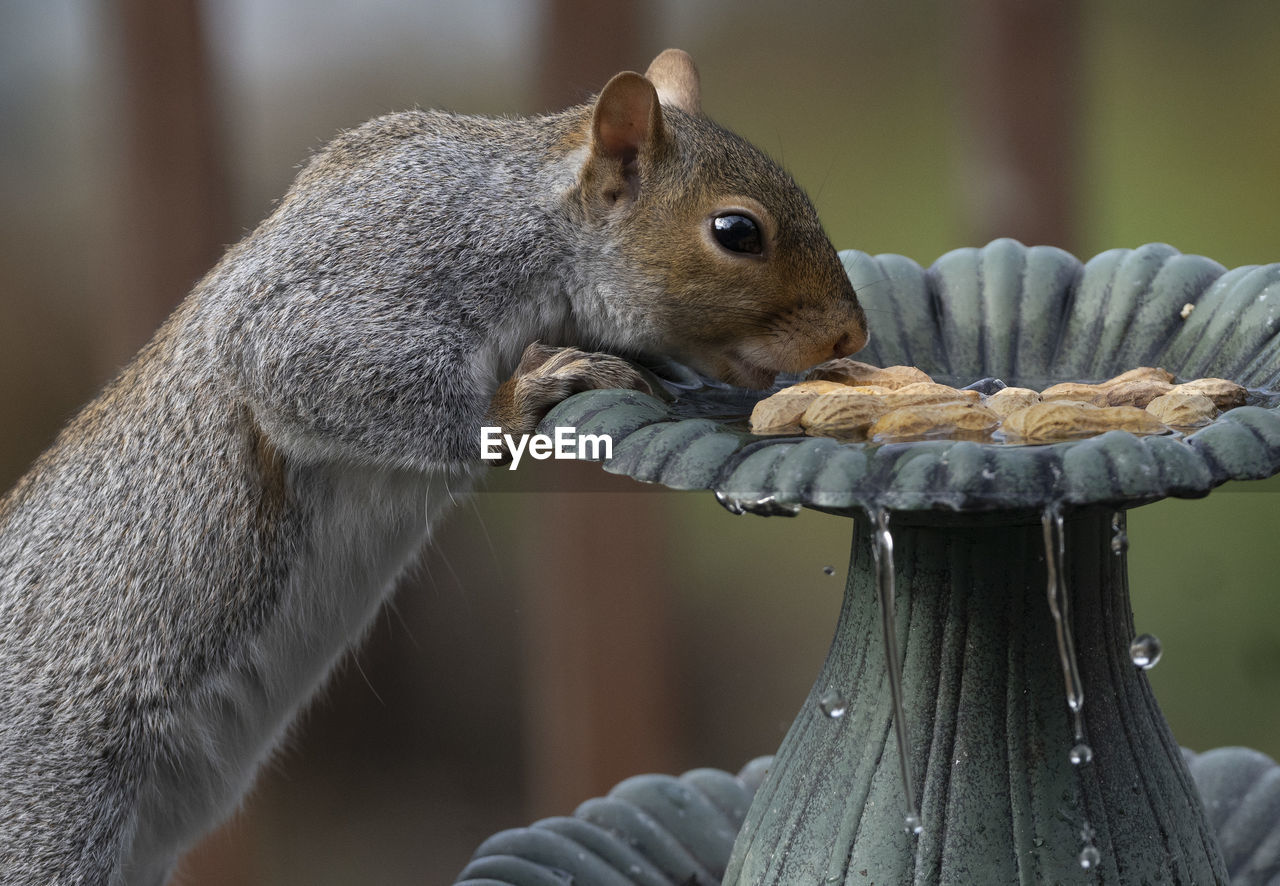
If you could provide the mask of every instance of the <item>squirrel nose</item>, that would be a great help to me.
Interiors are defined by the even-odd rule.
[[[833,347],[831,357],[837,359],[847,356],[857,350],[853,336],[846,332],[840,336]]]

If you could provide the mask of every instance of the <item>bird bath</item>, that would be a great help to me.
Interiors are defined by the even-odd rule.
[[[1142,672],[1159,651],[1132,636],[1124,510],[1169,496],[1198,497],[1228,479],[1264,478],[1280,471],[1280,363],[1280,265],[1227,270],[1215,262],[1158,245],[1103,253],[1085,264],[1056,249],[1000,240],[980,249],[956,250],[926,269],[900,256],[841,255],[872,321],[873,341],[858,358],[878,365],[909,364],[959,386],[991,377],[1022,385],[1099,380],[1138,366],[1162,366],[1181,378],[1223,376],[1256,391],[1251,401],[1192,434],[1137,437],[1125,432],[1032,447],[935,439],[881,446],[802,437],[754,437],[736,423],[760,395],[690,381],[673,405],[634,392],[596,391],[575,396],[554,409],[543,424],[614,436],[614,456],[604,469],[677,489],[710,489],[735,513],[793,514],[804,506],[851,517],[853,550],[839,626],[823,669],[752,801],[723,872],[725,884],[1227,883],[1244,869],[1280,877],[1280,773],[1253,758],[1218,765],[1215,784],[1233,784],[1230,771],[1267,772],[1269,799],[1232,823],[1251,837],[1215,835],[1220,799],[1203,800]],[[673,790],[688,805],[702,795],[675,781]],[[688,882],[715,882],[720,870]]]

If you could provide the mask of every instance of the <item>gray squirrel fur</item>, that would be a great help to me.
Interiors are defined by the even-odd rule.
[[[808,200],[765,155],[700,115],[696,70],[683,53],[669,49],[642,76],[620,73],[593,103],[543,117],[494,120],[423,111],[392,114],[341,135],[311,159],[272,215],[223,257],[118,377],[75,418],[0,504],[0,883],[156,886],[166,881],[181,852],[234,809],[299,709],[366,628],[443,513],[484,468],[478,457],[481,423],[528,432],[551,404],[580,388],[644,385],[625,362],[568,348],[671,355],[732,382],[752,384],[856,350],[867,339],[862,311]],[[705,219],[720,205],[755,215],[768,236],[762,256],[718,254]]]

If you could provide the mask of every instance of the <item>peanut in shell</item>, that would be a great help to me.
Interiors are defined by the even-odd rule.
[[[898,408],[884,414],[867,429],[867,437],[877,440],[891,440],[944,434],[970,436],[984,436],[999,425],[1000,419],[997,414],[984,407],[963,402],[916,405]]]
[[[751,415],[750,426],[754,433],[794,433],[800,430],[799,419],[810,403],[819,396],[834,390],[847,390],[846,386],[830,381],[809,381],[785,388],[756,403]]]
[[[1124,405],[1145,408],[1152,400],[1174,389],[1170,383],[1156,379],[1132,379],[1103,385],[1107,406],[1119,406]]]
[[[806,381],[817,380],[828,380],[847,385],[870,383],[872,378],[882,369],[847,357],[830,360],[811,368],[804,377]]]
[[[1175,389],[1153,400],[1146,406],[1146,410],[1171,427],[1186,428],[1199,427],[1212,422],[1217,416],[1219,411],[1209,396],[1191,391]]]
[[[800,425],[808,432],[816,435],[839,436],[855,436],[864,433],[867,428],[887,410],[882,397],[835,392],[818,396],[810,403],[799,419]]]
[[[1224,379],[1212,377],[1207,377],[1190,381],[1176,386],[1173,390],[1203,394],[1211,399],[1219,410],[1226,410],[1246,404],[1248,395],[1247,389],[1236,383]]]
[[[847,358],[841,358],[820,364],[809,371],[805,376],[805,380],[829,380],[852,386],[867,385],[876,385],[893,389],[917,382],[931,381],[930,377],[919,368],[905,366],[877,367]]]
[[[1067,382],[1050,386],[1041,392],[1041,398],[1043,402],[1059,401],[1063,400],[1081,403],[1087,403],[1097,406],[1107,406],[1107,394],[1105,386],[1071,382]]]
[[[1064,401],[1049,401],[1030,406],[1009,415],[1002,424],[1002,429],[1007,436],[1020,442],[1050,442],[1091,436],[1113,430],[1124,430],[1136,434],[1154,434],[1166,432],[1167,428],[1158,418],[1146,410],[1130,406],[1121,406],[1104,408],[1078,402]]]
[[[1162,368],[1154,367],[1139,367],[1121,373],[1102,383],[1103,386],[1111,386],[1133,381],[1158,381],[1170,384],[1175,380],[1173,374]]]
[[[848,386],[830,380],[805,381],[783,388],[776,392],[771,396],[815,396],[841,390],[847,390]]]
[[[872,382],[893,389],[899,389],[917,383],[932,383],[932,378],[926,373],[916,367],[904,366],[891,366],[884,369]]]
[[[982,405],[1003,419],[1013,412],[1042,401],[1040,393],[1031,389],[1019,387],[1006,387],[988,396]]]
[[[971,390],[960,390],[946,385],[930,382],[917,382],[890,391],[883,398],[888,409],[894,409],[909,406],[959,402],[977,403],[981,398],[981,393]]]

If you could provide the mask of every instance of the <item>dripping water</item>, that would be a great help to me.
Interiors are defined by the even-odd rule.
[[[923,823],[921,817],[917,814],[913,812],[908,812],[904,818],[904,826],[907,833],[913,836],[919,836],[923,831]]]
[[[803,507],[796,501],[782,501],[773,495],[761,495],[752,497],[716,490],[715,495],[719,504],[731,513],[738,515],[749,513],[760,516],[797,516]]]
[[[734,498],[719,490],[715,490],[715,497],[719,504],[731,513],[739,516],[745,513],[746,509]]]
[[[1068,754],[1068,758],[1072,764],[1077,766],[1086,764],[1092,761],[1093,757],[1093,752],[1090,746],[1084,743],[1080,743],[1071,748]]]
[[[1095,869],[1101,863],[1101,853],[1094,841],[1096,831],[1086,822],[1082,827],[1080,834],[1083,845],[1078,857],[1078,864],[1086,871]]]
[[[897,746],[905,805],[904,827],[910,835],[918,835],[924,830],[914,793],[910,759],[910,747],[902,688],[901,659],[898,648],[895,614],[895,595],[892,533],[889,528],[889,512],[883,508],[876,508],[871,514],[873,521],[873,559],[881,618],[882,635],[891,700],[894,732]]]
[[[1069,601],[1066,587],[1065,568],[1065,547],[1062,514],[1055,506],[1045,510],[1042,516],[1046,563],[1048,576],[1047,599],[1055,627],[1059,658],[1065,684],[1067,708],[1072,712],[1075,741],[1080,743],[1084,738],[1083,718],[1084,695],[1075,650],[1070,620]]]
[[[1063,674],[1067,706],[1072,716],[1075,745],[1068,752],[1068,759],[1073,766],[1080,767],[1092,762],[1094,754],[1091,747],[1084,742],[1084,696],[1072,631],[1066,577],[1064,521],[1060,510],[1054,505],[1043,511],[1042,521],[1047,577],[1047,600],[1054,623],[1060,664]],[[1094,869],[1102,858],[1093,841],[1094,830],[1086,819],[1082,824],[1081,835],[1083,846],[1077,859],[1084,870]],[[1112,548],[1119,554],[1123,549],[1116,550],[1115,540],[1123,534],[1123,515],[1118,511],[1112,522],[1113,532]]]

